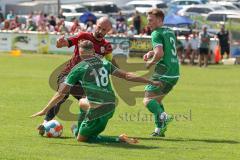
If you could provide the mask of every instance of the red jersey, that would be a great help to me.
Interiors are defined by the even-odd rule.
[[[112,53],[112,48],[111,44],[107,40],[103,39],[100,41],[96,40],[93,35],[93,33],[85,32],[81,32],[76,36],[68,38],[69,46],[67,47],[72,47],[73,45],[75,46],[74,53],[74,54],[67,64],[63,70],[61,74],[67,75],[75,65],[79,63],[81,60],[80,56],[79,55],[79,51],[78,42],[81,40],[89,40],[93,43],[95,52],[97,54],[101,57],[103,57],[108,54]]]

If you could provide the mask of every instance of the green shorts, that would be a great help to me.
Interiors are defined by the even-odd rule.
[[[152,92],[153,92],[158,95],[165,95],[169,93],[177,82],[177,79],[173,81],[172,80],[169,82],[163,79],[162,80],[158,80],[163,84],[162,86],[158,86],[150,85],[150,84],[145,86],[145,91]]]
[[[99,117],[94,119],[88,118],[88,116],[91,117],[92,115],[98,115],[98,113],[96,114],[96,110],[94,109],[90,109],[87,114],[86,117],[82,123],[79,129],[79,134],[86,137],[95,136],[99,135],[102,131],[103,132],[107,124],[109,119],[113,116],[115,109],[115,104],[106,104],[108,105],[103,105],[103,107],[114,108],[111,111],[107,112]]]

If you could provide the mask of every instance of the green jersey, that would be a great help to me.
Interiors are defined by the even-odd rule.
[[[156,65],[155,70],[155,72],[152,78],[155,80],[160,79],[167,81],[171,83],[176,83],[176,82],[179,77],[179,63],[177,55],[176,44],[176,38],[174,33],[171,29],[162,27],[154,30],[151,35],[152,39],[152,44],[153,48],[157,47],[158,46],[162,46],[164,54],[164,55]]]
[[[70,72],[65,80],[65,83],[71,86],[77,84],[75,83],[80,82],[88,99],[90,102],[99,103],[101,104],[111,102],[115,102],[115,95],[113,90],[111,84],[109,77],[109,74],[112,74],[117,68],[110,62],[104,59],[101,60],[100,58],[96,57],[90,57],[92,58],[85,59],[76,65]]]

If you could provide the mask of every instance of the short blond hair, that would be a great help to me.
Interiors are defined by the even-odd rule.
[[[163,22],[165,16],[163,11],[161,9],[157,8],[154,8],[150,9],[147,13],[147,15],[153,15],[157,17],[157,18],[161,18]]]
[[[84,50],[87,51],[93,50],[94,48],[93,43],[91,41],[87,40],[84,40],[79,42],[79,47]]]

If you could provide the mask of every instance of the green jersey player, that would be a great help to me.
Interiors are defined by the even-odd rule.
[[[54,104],[60,101],[64,98],[64,95],[68,93],[73,85],[80,82],[83,88],[87,98],[84,98],[79,101],[81,109],[85,109],[87,113],[83,121],[79,125],[78,127],[72,127],[72,130],[77,138],[78,142],[116,142],[137,143],[137,140],[129,138],[124,134],[123,134],[118,137],[104,137],[99,135],[105,128],[107,124],[109,119],[112,117],[115,110],[115,95],[110,82],[109,75],[111,74],[120,78],[130,81],[146,83],[157,86],[161,83],[157,81],[148,80],[144,78],[135,76],[134,74],[123,71],[112,65],[112,63],[106,60],[102,60],[98,57],[94,55],[94,51],[92,42],[85,40],[80,43],[80,48],[82,61],[75,66],[68,75],[65,81],[65,85],[61,86],[60,90],[59,90],[42,111],[35,113],[32,117],[40,116],[46,114],[48,110],[52,108]]]
[[[153,50],[145,54],[143,58],[146,62],[146,66],[148,69],[155,64],[154,72],[152,76],[152,80],[161,82],[160,86],[147,85],[145,88],[145,93],[144,104],[148,109],[148,110],[154,114],[155,123],[156,127],[154,133],[153,131],[152,136],[160,136],[165,137],[165,132],[167,128],[167,124],[173,119],[171,116],[167,115],[162,104],[162,100],[170,91],[177,82],[179,77],[179,63],[176,50],[176,38],[174,32],[168,28],[162,27],[163,24],[164,14],[160,9],[151,9],[148,13],[148,24],[152,30],[152,35],[151,33]]]

